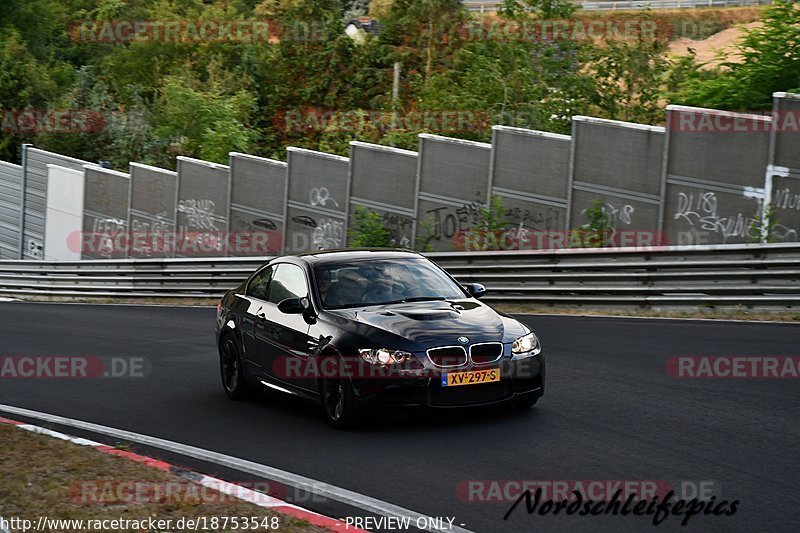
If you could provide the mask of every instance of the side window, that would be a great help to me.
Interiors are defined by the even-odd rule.
[[[299,298],[308,296],[308,291],[305,274],[302,268],[291,264],[282,264],[278,265],[269,288],[269,294],[268,301],[276,304],[288,298]]]
[[[253,277],[248,285],[246,293],[249,296],[265,300],[267,299],[267,292],[274,269],[275,268],[271,266],[265,268],[259,272]]]

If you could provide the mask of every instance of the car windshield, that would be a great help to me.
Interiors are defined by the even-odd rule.
[[[337,309],[417,301],[457,299],[465,298],[465,294],[457,284],[436,266],[423,259],[384,259],[319,265],[313,269],[319,296],[323,306],[328,309]]]

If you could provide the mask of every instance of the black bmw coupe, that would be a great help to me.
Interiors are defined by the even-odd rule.
[[[437,265],[417,253],[405,251],[371,250],[332,250],[275,258],[222,298],[217,311],[216,330],[223,390],[234,400],[255,396],[266,387],[322,403],[328,422],[337,429],[352,426],[363,414],[390,409],[436,408],[460,408],[499,403],[532,407],[544,393],[545,363],[538,337],[526,325],[477,301],[486,291],[479,283],[461,285]]]

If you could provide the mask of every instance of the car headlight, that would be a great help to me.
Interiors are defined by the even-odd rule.
[[[541,351],[541,347],[539,341],[534,332],[529,333],[516,339],[512,344],[512,353],[515,358],[538,355]]]
[[[408,352],[396,350],[382,349],[359,349],[359,354],[363,360],[369,363],[379,365],[384,365],[401,364],[413,359],[413,355]]]

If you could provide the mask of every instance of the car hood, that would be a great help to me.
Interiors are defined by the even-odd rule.
[[[473,300],[460,301],[433,301],[393,304],[379,307],[375,306],[353,309],[328,311],[339,319],[340,325],[375,342],[388,342],[397,347],[398,337],[417,346],[406,346],[402,349],[426,349],[433,346],[460,345],[458,338],[464,336],[469,339],[468,343],[503,340],[505,330],[505,319],[491,308]]]

